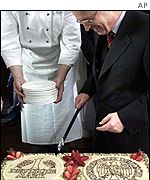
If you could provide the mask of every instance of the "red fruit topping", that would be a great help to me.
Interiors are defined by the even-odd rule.
[[[69,165],[70,166],[67,166],[66,170],[70,173],[74,172],[73,171],[73,166]]]
[[[71,174],[67,171],[65,171],[64,176],[66,178],[69,180],[71,178]]]
[[[9,154],[8,156],[7,154],[7,159],[10,160],[15,160],[17,158]]]
[[[144,153],[144,152],[139,149],[137,152],[132,154],[131,157],[133,159],[137,161],[141,161],[143,159]]]
[[[71,176],[78,175],[80,174],[80,169],[76,169],[76,171],[75,169],[71,175],[73,175]]]
[[[138,156],[138,154],[137,153],[133,153],[131,156],[131,158],[135,160]]]
[[[74,163],[74,161],[72,160],[68,161],[63,165],[66,167],[70,165],[73,165]]]
[[[85,166],[85,163],[80,159],[76,159],[75,162],[76,163],[80,166]]]
[[[77,158],[80,158],[80,155],[78,151],[72,150],[71,158],[74,160]]]
[[[66,155],[67,156],[63,156],[63,160],[66,161],[70,161],[71,159],[71,157]]]
[[[144,154],[144,152],[140,150],[139,149],[138,154],[139,156],[143,156]]]
[[[73,175],[75,176],[73,176],[68,180],[77,180],[77,175]]]
[[[16,158],[19,159],[21,157],[22,153],[23,152],[17,151],[16,154]]]
[[[6,152],[9,154],[15,157],[16,155],[16,151],[12,148],[10,147],[8,151]]]
[[[135,160],[137,161],[141,161],[142,160],[142,156],[138,156]]]
[[[78,164],[74,163],[75,164],[72,164],[74,170],[78,168]]]
[[[80,173],[80,169],[78,169],[78,166],[85,166],[84,160],[85,161],[90,157],[83,155],[82,157],[80,154],[78,150],[72,150],[71,156],[63,156],[63,160],[67,162],[63,165],[66,167],[66,170],[64,174],[64,177],[68,179],[66,180],[77,180],[77,177]]]
[[[90,157],[83,155],[82,157],[80,154],[78,150],[72,150],[71,156],[64,156],[63,158],[66,162],[64,166],[66,166],[76,164],[78,166],[85,166],[84,160],[85,161]]]
[[[85,161],[90,158],[87,156],[81,156],[81,160],[84,161]]]

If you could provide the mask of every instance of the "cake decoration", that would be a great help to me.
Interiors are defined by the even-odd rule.
[[[67,166],[65,171],[63,175],[65,178],[65,179],[70,180],[76,180],[78,175],[80,174],[81,170],[76,167],[77,166],[70,165],[68,166]]]
[[[131,158],[137,161],[141,161],[143,159],[144,153],[144,152],[139,149],[139,150],[131,155]]]
[[[149,159],[147,155],[143,151],[139,150],[133,154],[129,153],[107,153],[109,154],[101,153],[81,153],[77,150],[72,150],[72,153],[63,153],[65,154],[60,153],[56,155],[51,153],[21,153],[21,155],[17,156],[17,152],[21,152],[13,149],[9,149],[8,154],[15,158],[14,160],[8,159],[8,155],[1,163],[1,179],[4,180],[149,180]]]
[[[78,166],[84,166],[85,165],[84,161],[86,161],[89,157],[84,155],[80,155],[79,151],[77,150],[72,150],[72,151],[71,155],[67,155],[63,156],[63,160],[66,161],[65,166],[71,165],[74,164]]]
[[[17,152],[14,148],[10,147],[8,151],[7,149],[8,156],[7,154],[7,159],[9,160],[13,160],[18,159],[22,156],[22,152],[18,151]]]
[[[6,165],[2,172],[3,178],[2,176],[2,180],[4,179],[5,180],[31,180],[29,179],[36,180],[36,179],[43,180],[41,179],[48,180],[58,180],[61,175],[63,174],[64,170],[64,165],[60,158],[55,156],[55,154],[26,154],[20,158],[13,161],[7,161]]]
[[[77,168],[80,166],[84,167],[85,165],[84,161],[88,160],[89,158],[89,157],[84,155],[80,155],[79,151],[77,150],[72,150],[72,151],[71,155],[66,155],[61,158],[66,162],[64,165],[66,168],[64,174],[63,174],[66,179],[69,180],[76,180],[78,175],[80,174],[80,169]]]
[[[104,154],[98,157],[98,156],[93,157],[91,160],[86,163],[84,170],[84,175],[86,178],[86,180],[116,180],[114,179],[120,180],[124,180],[122,179],[129,180],[149,180],[149,173],[147,167],[145,163],[139,162],[137,160],[133,160],[131,157],[131,155],[123,154],[113,154],[109,153],[111,154]],[[144,159],[144,154],[143,157]]]

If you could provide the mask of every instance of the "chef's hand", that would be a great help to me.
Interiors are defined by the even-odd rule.
[[[102,122],[101,120],[99,124],[100,126],[101,127],[96,127],[96,130],[101,131],[107,131],[117,133],[121,133],[123,131],[124,127],[120,120],[118,115],[116,111],[115,113],[111,113],[106,116],[106,117],[102,119]]]
[[[21,103],[22,105],[24,103],[23,99],[25,96],[23,93],[22,86],[21,88],[22,84],[24,84],[26,81],[22,78],[15,78],[13,84],[13,88],[16,93],[18,97],[18,99]]]
[[[14,90],[18,96],[18,100],[22,103],[20,104],[23,104],[23,100],[24,96],[23,91],[21,86],[26,82],[23,76],[23,72],[22,67],[21,65],[13,65],[15,66],[11,66],[10,69],[11,72],[14,80],[13,85]]]
[[[84,93],[80,93],[75,99],[75,106],[78,110],[79,109],[82,107],[82,108],[86,105],[87,101],[91,98],[90,97],[88,94]]]
[[[56,87],[58,90],[57,98],[55,102],[56,103],[60,102],[62,99],[64,88],[64,81],[55,80],[56,84]]]
[[[54,81],[56,82],[56,88],[58,89],[58,93],[57,98],[55,102],[56,103],[60,102],[62,99],[64,88],[64,82],[69,71],[71,67],[67,65],[63,64],[59,64],[58,67],[57,73],[56,77]]]

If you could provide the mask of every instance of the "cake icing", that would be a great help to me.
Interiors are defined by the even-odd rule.
[[[9,162],[7,161],[3,168],[2,177],[5,180],[31,180],[29,179],[36,180],[43,180],[41,179],[48,180],[58,180],[61,175],[63,174],[64,170],[64,165],[60,158],[55,156],[53,153],[53,155],[45,154],[30,154],[24,156],[19,159]]]
[[[98,155],[93,155],[91,159],[87,162],[83,170],[83,173],[86,179],[87,180],[147,180],[149,179],[148,166],[148,162],[144,161],[144,160],[139,162],[134,160],[130,158],[130,155],[124,154],[96,154]]]
[[[149,162],[148,155],[144,154],[142,161],[137,161],[132,159],[130,154],[103,154],[85,153],[81,155],[80,153],[81,157],[88,156],[89,158],[85,161],[83,166],[78,165],[76,168],[80,170],[80,174],[79,172],[74,180],[149,180]],[[72,178],[66,178],[64,175],[69,168],[65,165],[66,163],[62,157],[67,156],[72,157],[71,153],[59,154],[58,155],[45,153],[46,154],[24,154],[21,158],[14,160],[4,160],[1,166],[1,179],[4,180],[64,180],[62,179],[68,180]]]

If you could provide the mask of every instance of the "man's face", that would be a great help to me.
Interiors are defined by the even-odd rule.
[[[119,16],[117,15],[119,14],[115,12],[117,11],[73,11],[73,13],[77,19],[77,22],[84,25],[85,30],[88,31],[90,28],[97,32],[100,35],[108,34],[112,29],[112,28],[116,22],[116,20]]]

